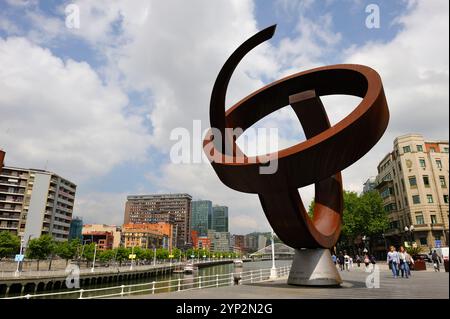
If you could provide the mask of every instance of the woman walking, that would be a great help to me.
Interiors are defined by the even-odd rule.
[[[403,246],[400,246],[399,253],[398,252],[400,263],[400,269],[402,278],[407,277],[405,278],[409,278],[409,267],[407,259],[407,253]]]
[[[393,276],[394,278],[398,278],[398,266],[400,262],[398,253],[397,252],[394,246],[390,246],[390,250],[387,255],[387,263],[388,263],[391,270],[392,270]]]

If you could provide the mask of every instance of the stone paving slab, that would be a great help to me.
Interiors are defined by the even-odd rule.
[[[324,288],[292,286],[286,284],[286,279],[234,286],[213,288],[149,295],[137,295],[127,297],[135,299],[323,299],[413,299],[417,298],[424,299],[449,299],[449,273],[424,271],[413,272],[411,277],[407,279],[400,278],[394,279],[388,270],[380,269],[379,288],[366,288],[366,279],[369,274],[361,270],[339,272],[344,282],[340,287],[328,287]]]

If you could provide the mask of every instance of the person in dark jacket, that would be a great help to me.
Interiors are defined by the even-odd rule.
[[[439,255],[437,254],[436,250],[434,250],[431,257],[432,259],[433,264],[435,271],[440,272],[440,267],[441,259]]]
[[[342,271],[344,270],[344,264],[345,260],[344,255],[342,252],[343,251],[340,251],[338,256],[338,260],[341,272]]]

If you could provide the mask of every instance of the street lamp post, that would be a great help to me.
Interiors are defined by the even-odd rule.
[[[131,270],[133,269],[134,255],[134,246],[132,246],[131,258],[130,269]]]
[[[367,236],[363,236],[362,239],[364,246],[363,252],[366,253],[368,252],[367,245],[368,238]]]
[[[407,233],[407,238],[409,239],[408,242],[410,242],[412,246],[412,242],[414,241],[413,234],[414,230],[414,226],[412,225],[410,225],[410,227],[405,226],[404,231],[405,229],[405,233]]]
[[[95,265],[96,255],[97,248],[97,244],[95,244],[94,249],[94,257],[92,266],[91,271],[92,272],[94,272]]]
[[[17,262],[16,276],[20,275],[19,274],[20,266],[22,255],[23,246],[24,242],[24,239],[22,238],[20,243],[19,258]]]
[[[274,233],[272,229],[271,237],[272,255],[272,267],[270,273],[270,279],[276,279],[277,277],[277,273],[275,263],[275,256],[274,239]]]

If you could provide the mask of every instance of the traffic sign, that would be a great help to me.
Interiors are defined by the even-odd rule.
[[[441,240],[435,240],[435,246],[436,248],[440,248],[441,246]]]
[[[192,254],[190,257],[193,258],[196,256]]]
[[[135,259],[136,258],[136,254],[129,254],[129,259]]]
[[[15,256],[15,260],[16,262],[20,262],[23,261],[24,257],[24,255],[22,254],[16,254]]]
[[[170,254],[172,255],[169,255],[169,258],[174,258],[174,255]]]

